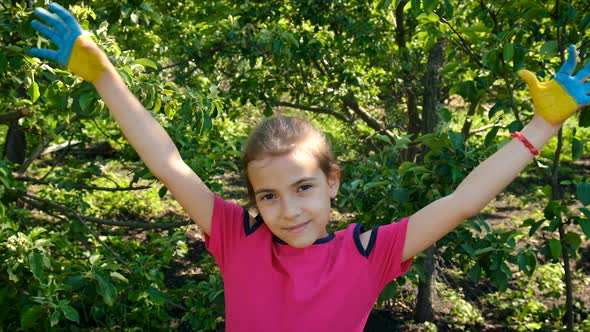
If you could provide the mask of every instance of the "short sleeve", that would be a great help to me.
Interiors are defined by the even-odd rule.
[[[373,229],[373,232],[378,231],[373,246],[373,251],[368,259],[376,274],[376,275],[382,287],[391,281],[404,274],[408,271],[413,261],[413,258],[403,262],[401,262],[406,238],[407,228],[409,218],[405,218],[399,221]]]
[[[241,240],[245,239],[244,224],[244,217],[248,216],[245,212],[244,208],[230,202],[226,201],[215,195],[213,213],[212,217],[210,234],[205,236],[205,242],[207,250],[212,254],[221,270],[223,272],[224,263],[227,259],[228,255],[231,255],[232,250],[238,246]]]

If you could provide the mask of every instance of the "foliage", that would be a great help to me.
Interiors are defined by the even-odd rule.
[[[475,307],[461,296],[462,289],[454,290],[449,288],[442,284],[437,284],[436,286],[439,293],[444,299],[445,302],[451,306],[450,312],[448,313],[450,318],[449,320],[453,329],[460,330],[465,330],[466,325],[475,325],[485,322],[481,312]]]
[[[542,293],[544,298],[550,298],[559,299],[564,292],[563,269],[559,264],[547,264],[539,266],[529,279],[517,279],[517,286],[502,292],[492,293],[487,296],[487,300],[491,302],[498,308],[500,313],[510,326],[520,331],[533,331],[543,329],[550,322],[554,328],[562,327],[561,320],[564,311],[562,306],[558,306],[551,308],[538,300],[539,293]]]
[[[187,1],[180,2],[103,0],[90,3],[63,1],[107,53],[130,88],[170,134],[188,165],[216,192],[221,192],[219,177],[228,172],[237,172],[238,155],[247,130],[262,116],[278,112],[296,114],[304,112],[326,130],[344,165],[344,177],[337,206],[370,228],[409,215],[438,198],[448,195],[472,168],[502,145],[507,133],[520,129],[533,112],[516,70],[526,67],[548,79],[562,60],[565,44],[578,43],[581,58],[589,58],[590,9],[585,1],[539,2],[381,1]],[[93,88],[61,69],[25,55],[27,47],[50,45],[29,27],[33,1],[3,1],[0,5],[0,116],[19,114],[20,119],[0,123],[0,135],[6,138],[1,151],[18,146],[9,134],[19,128],[25,135],[21,149],[27,157],[24,163],[0,163],[0,330],[79,327],[165,329],[173,322],[198,330],[213,330],[222,323],[222,283],[210,257],[191,263],[202,267],[202,274],[179,288],[169,287],[164,272],[181,259],[186,243],[181,230],[164,233],[145,232],[145,244],[113,230],[81,223],[75,214],[95,217],[160,219],[169,198],[121,135]],[[561,167],[563,199],[554,199],[546,188],[539,190],[545,203],[544,212],[522,222],[520,229],[492,229],[484,218],[473,219],[438,243],[443,259],[454,262],[474,281],[488,279],[507,295],[497,301],[514,301],[514,325],[534,329],[545,319],[561,320],[562,307],[553,312],[526,292],[513,290],[514,275],[537,276],[567,253],[574,259],[590,237],[590,186],[587,179]],[[422,115],[413,116],[413,109],[422,111],[429,52],[437,41],[445,41],[437,114],[442,124],[432,133],[421,132]],[[102,141],[112,148],[112,154],[73,155],[68,147],[63,153],[39,155],[48,145],[75,144],[87,150]],[[565,150],[575,162],[583,157],[588,139],[582,130],[565,131]],[[378,302],[385,303],[402,293],[398,289],[407,279],[415,283],[423,272],[418,269],[387,287]],[[79,187],[115,186],[123,187],[146,183],[152,186],[142,197],[134,191],[98,191]],[[69,215],[44,206],[32,206],[25,194],[34,193],[69,210]],[[461,96],[464,106],[447,107],[442,104],[449,96]],[[424,151],[419,161],[408,157],[410,150]],[[560,154],[545,150],[541,164]],[[105,245],[117,252],[127,263],[115,260]],[[105,167],[115,159],[120,176]],[[537,247],[521,245],[527,237],[539,242]],[[563,238],[558,237],[560,225],[566,226]],[[473,128],[494,125],[475,134]],[[40,182],[22,180],[23,174]]]

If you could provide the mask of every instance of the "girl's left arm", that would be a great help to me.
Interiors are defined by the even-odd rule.
[[[433,244],[468,218],[475,215],[505,188],[526,166],[535,156],[519,139],[513,138],[510,142],[474,169],[463,181],[452,194],[442,198],[426,206],[410,217],[408,225],[402,261],[413,257]],[[574,75],[577,60],[575,47],[571,45],[569,51],[569,56],[552,81],[539,83],[533,74],[525,70],[518,73],[527,83],[534,103],[536,113],[530,123],[520,132],[538,151],[553,136],[557,133],[562,123],[582,106],[590,104],[590,83],[586,82],[590,76],[590,63]]]
[[[403,261],[413,257],[433,244],[468,218],[475,215],[482,209],[509,184],[510,184],[534,157],[527,147],[519,140],[515,138],[479,165],[463,180],[453,193],[426,206],[410,217],[407,230],[406,241],[404,248]],[[539,115],[535,115],[529,124],[520,133],[539,150],[559,129],[562,124],[551,124]]]

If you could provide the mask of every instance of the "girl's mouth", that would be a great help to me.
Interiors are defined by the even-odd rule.
[[[307,222],[295,226],[289,227],[285,227],[284,230],[291,233],[298,233],[302,232],[311,221],[307,221]]]

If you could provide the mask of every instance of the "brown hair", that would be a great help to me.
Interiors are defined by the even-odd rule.
[[[255,201],[253,188],[248,175],[248,165],[251,161],[265,158],[271,156],[278,156],[290,153],[305,143],[313,143],[304,145],[318,161],[320,168],[328,178],[331,173],[340,171],[340,166],[334,157],[330,146],[325,136],[307,119],[279,115],[264,119],[255,129],[250,135],[246,144],[242,159],[243,175],[247,185],[249,201],[253,205]]]

